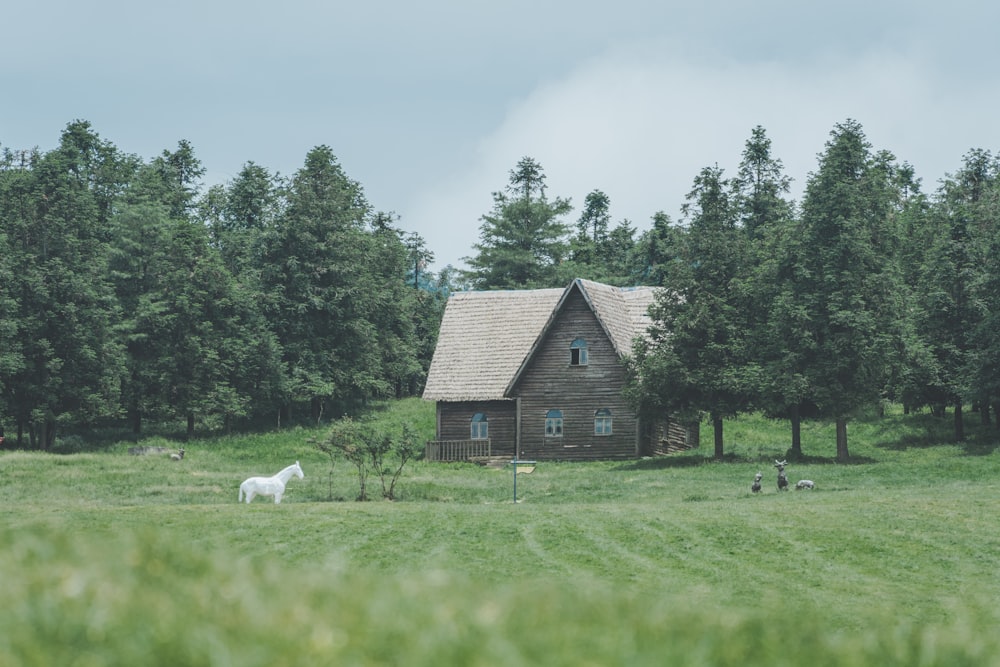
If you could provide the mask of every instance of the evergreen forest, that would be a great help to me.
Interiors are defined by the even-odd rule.
[[[157,425],[179,423],[188,437],[196,431],[262,430],[299,423],[317,424],[356,413],[377,400],[420,395],[445,303],[451,290],[564,287],[574,278],[659,287],[648,338],[638,341],[629,364],[628,396],[640,413],[710,421],[718,458],[722,458],[725,420],[750,411],[790,421],[792,455],[802,455],[798,434],[803,418],[836,422],[838,459],[848,460],[847,423],[859,410],[888,402],[953,418],[955,440],[963,439],[966,412],[989,424],[1000,406],[1000,157],[985,149],[969,149],[929,192],[911,165],[870,144],[860,123],[849,119],[833,127],[798,202],[790,199],[790,180],[763,127],[752,128],[735,174],[710,165],[694,175],[678,221],[656,211],[642,233],[630,220],[613,221],[610,197],[596,189],[579,205],[547,192],[543,166],[529,156],[519,160],[479,221],[480,235],[463,267],[432,270],[434,251],[396,215],[373,206],[327,145],[310,150],[296,173],[285,177],[250,161],[226,184],[204,185],[205,169],[186,140],[148,160],[121,150],[81,119],[68,124],[51,151],[0,149],[0,421],[9,445],[57,451],[59,439],[101,428],[127,429],[136,436]]]

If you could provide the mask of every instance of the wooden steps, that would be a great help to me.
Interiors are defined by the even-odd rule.
[[[469,461],[485,467],[497,469],[509,466],[513,457],[509,456],[485,456],[469,457]]]

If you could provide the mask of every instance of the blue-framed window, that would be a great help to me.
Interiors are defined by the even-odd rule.
[[[586,341],[581,338],[577,338],[572,343],[570,347],[570,365],[587,365],[588,361],[588,350]]]
[[[554,409],[547,412],[545,422],[545,437],[562,437],[563,433],[563,414],[561,410]]]
[[[470,429],[470,439],[475,440],[488,439],[489,435],[488,428],[488,421],[487,416],[483,413],[479,412],[474,414],[471,420]]]
[[[612,427],[613,423],[611,410],[606,408],[595,410],[594,427],[594,435],[612,435]]]

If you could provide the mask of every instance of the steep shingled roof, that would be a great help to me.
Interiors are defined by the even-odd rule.
[[[537,346],[572,289],[580,289],[620,355],[629,355],[633,338],[643,332],[650,322],[647,310],[653,299],[654,289],[649,287],[619,288],[578,278],[565,289],[469,292],[454,293],[447,303],[423,396],[427,400],[463,401],[504,399],[508,387],[519,374],[523,365]]]
[[[504,398],[504,390],[544,326],[563,293],[563,289],[542,289],[538,290],[465,292],[452,294],[447,302],[423,396],[427,400],[492,400]]]
[[[652,323],[647,311],[654,299],[654,287],[619,288],[592,281],[581,280],[576,281],[607,333],[619,355],[624,356],[631,354],[633,340],[637,336],[643,335],[646,329]]]

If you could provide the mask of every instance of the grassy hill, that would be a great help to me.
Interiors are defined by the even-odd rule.
[[[128,455],[129,443],[108,442],[97,451],[63,455],[8,451],[0,454],[0,501],[6,509],[0,528],[0,575],[6,604],[0,608],[0,665],[100,664],[189,665],[904,665],[1000,665],[998,636],[1000,464],[995,432],[985,426],[960,445],[948,444],[948,421],[897,414],[851,422],[849,465],[836,465],[832,426],[808,423],[802,434],[807,461],[788,465],[789,480],[814,479],[816,490],[778,493],[773,462],[787,450],[787,425],[750,416],[726,424],[727,461],[711,461],[711,445],[671,458],[599,463],[542,463],[529,475],[518,475],[518,503],[513,502],[512,472],[464,464],[410,463],[403,472],[396,502],[354,503],[357,487],[354,468],[315,449],[322,428],[185,442],[186,459]],[[273,473],[299,459],[307,478],[290,482],[282,505],[236,503],[238,483],[250,475]],[[434,407],[418,400],[390,404],[374,417],[391,426],[410,421],[431,438]],[[749,493],[757,470],[765,473],[763,493]],[[160,438],[141,445],[178,447]]]

